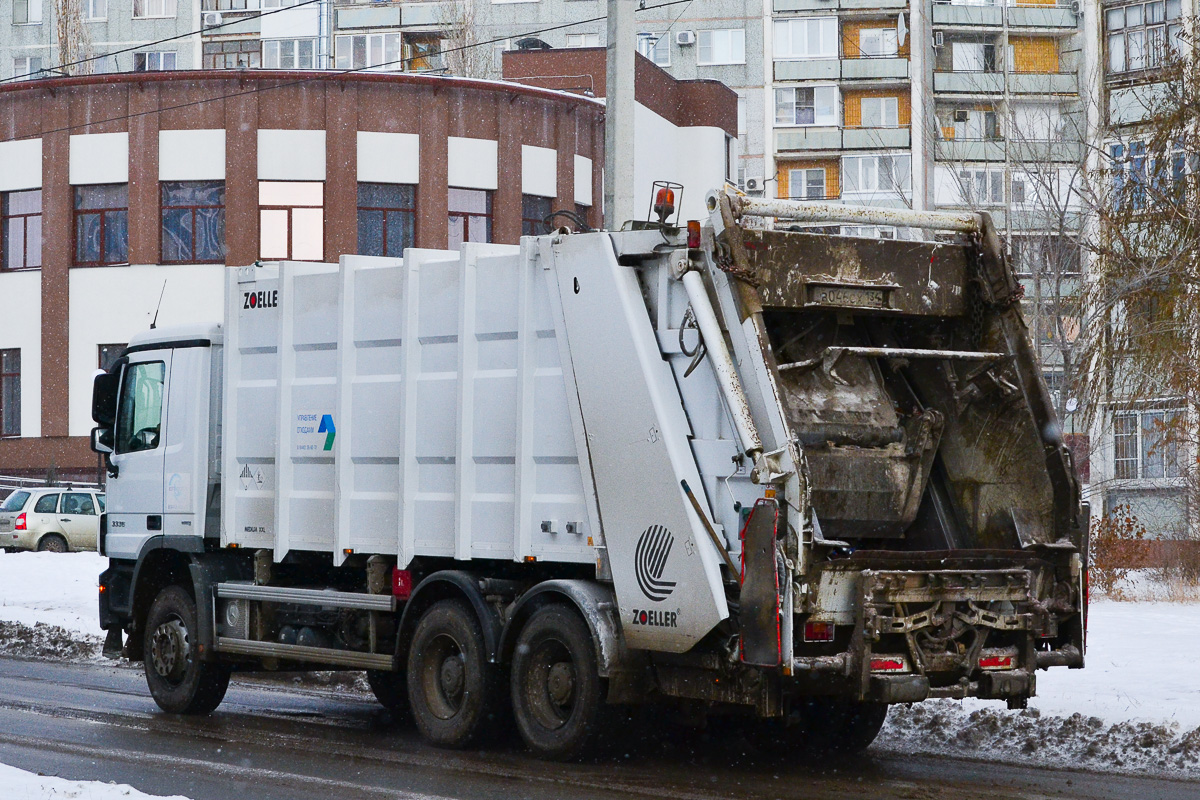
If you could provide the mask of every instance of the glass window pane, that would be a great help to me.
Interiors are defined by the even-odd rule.
[[[1124,8],[1109,9],[1106,13],[1106,23],[1108,30],[1118,30],[1124,27]]]
[[[25,218],[18,218],[5,220],[4,244],[5,268],[10,269],[22,269],[25,265]]]
[[[122,209],[121,211],[104,212],[104,262],[109,264],[124,263],[128,260],[128,212]]]
[[[7,197],[7,214],[40,214],[42,210],[41,203],[41,190],[10,192]]]
[[[358,214],[358,241],[357,252],[362,255],[377,256],[385,256],[383,236],[384,216],[384,211],[359,209]]]
[[[131,365],[123,379],[117,417],[116,452],[121,453],[154,449],[158,447],[161,418],[163,386],[165,378],[165,366],[161,361]]]
[[[292,212],[292,249],[291,258],[299,260],[320,260],[324,257],[323,246],[323,210],[318,208],[294,208]]]
[[[101,250],[100,237],[100,227],[101,215],[93,213],[79,214],[76,220],[76,263],[95,263],[100,261]]]
[[[415,241],[414,230],[414,213],[407,211],[393,211],[387,213],[387,251],[383,254],[392,257],[402,257],[404,248],[414,246]]]
[[[176,209],[164,208],[162,212],[162,259],[169,262],[188,261],[193,260],[193,241],[192,232],[193,212],[188,209]]]
[[[288,220],[289,212],[285,210],[265,210],[260,210],[260,253],[263,258],[270,259],[286,259],[288,255]]]
[[[449,188],[448,193],[448,211],[453,212],[461,212],[481,214],[488,212],[488,192],[484,190]]]
[[[195,258],[199,261],[223,261],[225,256],[225,212],[224,207],[198,208],[195,218]]]

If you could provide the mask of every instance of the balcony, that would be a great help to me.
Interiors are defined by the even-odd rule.
[[[988,94],[993,95],[1004,94],[1004,72],[972,71],[934,71],[934,91],[959,94]]]
[[[873,150],[890,149],[906,149],[910,146],[911,136],[908,128],[855,128],[812,127],[808,128],[776,128],[776,151],[799,151],[869,149]]]
[[[815,11],[857,10],[861,9],[874,10],[906,9],[909,5],[908,0],[774,0],[773,9],[776,13],[803,11]]]
[[[1074,5],[1037,4],[1001,6],[995,5],[973,5],[948,2],[935,2],[932,9],[932,21],[935,26],[948,26],[961,27],[968,26],[1003,27],[1005,15],[1009,27],[1024,28],[1048,28],[1062,30],[1075,30],[1078,26],[1078,14]]]
[[[1081,163],[1085,155],[1084,143],[1078,141],[1062,140],[1009,140],[1008,145],[1008,154],[1013,161],[1025,163],[1046,163],[1050,162],[1069,163]]]
[[[793,61],[776,61],[774,65],[775,81],[828,80],[909,80],[909,62],[907,58],[865,58],[835,59]]]
[[[1005,157],[1005,143],[1003,139],[941,139],[936,144],[936,159],[940,161],[1003,161]]]
[[[1078,94],[1078,76],[1075,72],[1053,73],[1010,73],[1009,89],[1012,94]]]

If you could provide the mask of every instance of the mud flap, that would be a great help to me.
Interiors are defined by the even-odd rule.
[[[741,533],[742,555],[740,606],[740,655],[743,662],[752,665],[774,667],[779,665],[781,656],[778,573],[776,562],[776,537],[778,518],[778,506],[773,499],[763,499],[756,502]]]

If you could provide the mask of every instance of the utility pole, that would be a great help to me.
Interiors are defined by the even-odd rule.
[[[83,20],[82,0],[56,0],[55,6],[56,16],[56,31],[58,39],[60,71],[70,75],[78,75],[91,74],[93,70],[93,61],[84,61],[92,56],[89,34]]]
[[[607,0],[606,114],[605,131],[604,187],[604,225],[607,230],[617,230],[623,222],[634,218],[634,123],[635,101],[634,87],[636,42],[634,20],[635,0]]]

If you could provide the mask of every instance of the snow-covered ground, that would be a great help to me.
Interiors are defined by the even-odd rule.
[[[1152,770],[1200,775],[1200,670],[1195,668],[1200,651],[1200,603],[1119,602],[1092,599],[1085,670],[1053,669],[1037,673],[1037,694],[1026,711],[1007,711],[1002,703],[983,701],[936,701],[894,708],[876,746],[885,750],[934,752],[1099,769]],[[0,652],[26,656],[97,658],[101,633],[97,623],[97,578],[107,562],[95,554],[0,553]]]
[[[52,777],[38,775],[0,764],[0,787],[6,800],[137,800],[145,798],[159,797],[145,794],[127,785],[84,781],[73,781]],[[178,795],[166,800],[187,800]]]

